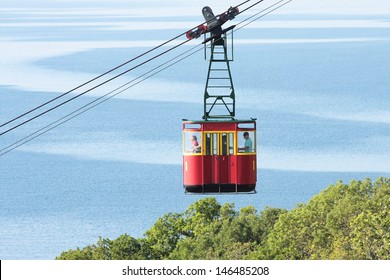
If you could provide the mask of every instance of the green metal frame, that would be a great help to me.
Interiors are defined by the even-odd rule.
[[[210,47],[211,51],[207,78],[204,95],[204,114],[203,119],[207,120],[210,119],[234,119],[235,115],[235,92],[229,62],[233,60],[228,59],[227,37],[225,32],[220,38],[210,40]],[[233,35],[232,37],[231,49],[233,54]]]

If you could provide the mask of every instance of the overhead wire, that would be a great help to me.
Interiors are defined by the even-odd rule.
[[[86,85],[91,83],[95,81],[132,62],[154,51],[172,42],[186,34],[186,31],[158,45],[147,51],[142,53],[127,61],[101,74],[63,93],[58,96],[47,101],[42,104],[35,107],[1,124],[0,123],[0,128],[5,126],[31,113],[57,100],[81,88]],[[246,0],[235,7],[239,7],[251,1],[252,0]],[[208,21],[204,21],[201,25],[209,23]],[[198,27],[199,25],[189,29],[192,30]],[[1,132],[0,136],[8,132],[6,131],[2,133]]]
[[[249,20],[249,22],[235,29],[235,33],[236,32],[241,29],[263,17],[284,6],[293,1],[294,0],[281,0],[277,2],[258,12],[249,17],[237,24],[237,26],[238,26]],[[269,10],[267,13],[262,14],[265,10],[266,11]],[[261,2],[263,1],[265,0],[261,0]],[[260,13],[261,15],[259,16]]]
[[[239,14],[243,13],[257,5],[264,1],[265,0],[260,0],[251,5],[240,11],[239,11],[238,15]]]
[[[42,104],[33,108],[26,112],[0,125],[0,127],[2,127],[11,123],[37,110],[61,98],[90,83],[97,80],[102,77],[138,59],[171,42],[177,39],[185,34],[186,33],[183,33],[179,35],[153,48],[117,66],[91,79],[78,86],[73,88],[62,94],[54,98],[49,100]]]
[[[41,135],[46,133],[95,107],[102,103],[107,101],[112,98],[146,80],[189,57],[202,50],[204,48],[197,44],[196,46],[164,63],[143,74],[119,87],[88,103],[66,115],[44,127],[36,131],[6,147],[0,150],[0,157],[31,141]],[[191,51],[193,51],[190,54],[186,55],[185,54]],[[184,56],[177,60],[176,60],[179,56]],[[162,68],[160,70],[156,71],[158,68]]]
[[[125,91],[174,65],[200,51],[203,47],[199,44],[194,47],[145,73],[119,87],[96,99],[79,108],[44,127],[36,131],[6,147],[0,150],[0,156],[4,155],[29,142],[43,134],[61,125],[91,109]],[[236,29],[235,32],[243,28],[253,22],[263,17],[294,0],[281,0],[238,23],[237,26],[253,18],[252,20]],[[260,14],[268,10],[273,7],[276,7],[264,14]],[[187,42],[188,40],[174,47],[175,48]],[[188,52],[192,52],[186,56]],[[127,70],[126,74],[131,70]],[[121,73],[120,76],[126,73]],[[182,56],[183,58],[177,59]],[[146,60],[143,64],[147,63]],[[160,68],[161,70],[155,71]],[[259,3],[264,0],[260,0]],[[161,56],[162,54],[157,55]]]
[[[60,103],[55,106],[40,113],[14,126],[0,133],[0,137],[1,136],[10,132],[21,126],[26,124],[37,118],[42,116],[62,106],[79,97],[84,95],[89,92],[113,80],[118,78],[131,71],[167,53],[181,46],[190,41],[191,40],[187,40],[170,48],[169,49],[154,56],[141,63],[140,63],[133,67],[116,75],[101,83],[89,89],[84,91],[77,95],[76,95],[69,99]]]
[[[121,76],[137,68],[174,49],[186,43],[191,40],[188,40],[160,54],[155,56],[148,60],[135,66],[128,70],[91,88],[59,104],[36,115],[10,128],[0,132],[0,136],[2,136],[50,112],[91,91]],[[0,125],[2,127],[15,121],[27,115],[72,92],[102,77],[147,54],[158,48],[163,46],[186,34],[186,31],[173,38],[155,47],[116,67],[78,86],[30,110]],[[249,7],[243,10],[245,11],[262,2],[262,0],[256,2]],[[239,7],[251,1],[252,0],[247,0],[234,7]],[[209,22],[206,21],[200,25],[202,25]],[[195,29],[195,27],[189,30]]]

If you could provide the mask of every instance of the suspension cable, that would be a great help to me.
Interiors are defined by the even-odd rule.
[[[250,9],[264,1],[265,0],[260,0],[258,1],[246,8],[239,12],[238,14],[244,13],[246,11]]]
[[[6,147],[0,150],[0,157],[31,141],[39,136],[48,132],[82,114],[107,101],[142,82],[148,79],[169,68],[187,58],[202,50],[204,46],[196,45],[196,46],[187,51],[156,67],[134,79],[117,88],[94,100],[88,103],[68,114],[55,121],[44,127],[36,131]],[[183,58],[177,59],[182,56]],[[155,71],[160,68],[161,70]],[[190,52],[190,54],[186,54]]]
[[[54,98],[49,100],[42,104],[36,107],[35,107],[28,111],[0,125],[0,127],[2,127],[15,121],[43,107],[44,106],[49,104],[68,94],[73,92],[78,89],[104,76],[130,63],[137,59],[142,57],[159,48],[177,39],[185,34],[186,33],[183,33],[147,51],[121,64],[107,71],[102,74],[97,76],[70,90]]]
[[[61,125],[91,109],[108,100],[123,92],[148,79],[170,67],[193,55],[201,50],[200,45],[196,45],[196,46],[158,66],[117,88],[94,100],[53,122],[6,147],[0,150],[0,157],[29,142],[43,134]],[[252,20],[236,29],[236,32],[257,20],[293,1],[294,0],[281,0],[240,22],[236,25],[242,24],[255,16]],[[176,48],[188,42],[188,40],[172,48]],[[123,75],[131,71],[130,69],[118,75]],[[260,14],[273,7],[276,7],[266,13]],[[163,56],[163,52],[155,57]],[[104,83],[108,82],[117,77],[114,77]],[[150,61],[146,61],[141,64],[143,64]],[[71,100],[67,100],[64,104]],[[160,68],[161,70],[155,71]],[[54,107],[50,111],[55,109]],[[95,88],[88,90],[90,91]]]
[[[284,6],[293,1],[294,0],[281,0],[277,2],[258,12],[242,21],[237,24],[237,26],[238,26],[249,20],[249,22],[235,29],[236,32],[250,24],[278,9]],[[268,10],[270,10],[269,11],[263,14],[262,13],[266,11]],[[259,2],[264,1],[262,0]],[[260,16],[258,15],[261,14]]]
[[[47,101],[40,105],[35,107],[24,113],[19,115],[4,123],[0,125],[0,128],[5,126],[31,113],[63,97],[88,84],[99,79],[108,74],[146,55],[172,42],[177,39],[186,34],[186,32],[184,32],[170,39],[147,51],[142,53],[131,59],[105,72],[83,83],[78,86],[71,89],[66,92],[59,95],[54,98]],[[252,0],[246,0],[235,7],[239,7]],[[209,23],[208,21],[204,21],[201,25]],[[1,132],[0,136],[8,132],[6,131],[2,133]],[[197,28],[197,26],[190,29],[191,30]]]
[[[121,76],[157,58],[169,52],[190,41],[191,40],[187,40],[175,46],[174,46],[167,50],[131,68],[95,86],[78,94],[67,100],[57,105],[26,120],[0,133],[0,137],[1,136],[8,133],[21,126],[30,122],[35,119],[56,109],[62,106],[79,97],[84,95],[89,92]]]

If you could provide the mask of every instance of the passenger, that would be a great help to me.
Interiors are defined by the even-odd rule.
[[[198,138],[194,135],[193,134],[191,138],[192,144],[192,148],[191,152],[196,153],[200,153],[201,151],[201,147],[198,142],[197,139]]]
[[[238,151],[241,152],[246,152],[244,153],[252,152],[252,141],[250,137],[249,138],[249,134],[248,132],[244,132],[243,134],[243,138],[244,136],[245,142],[244,147],[238,148]]]

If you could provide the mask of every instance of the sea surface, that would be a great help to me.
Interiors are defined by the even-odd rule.
[[[145,73],[190,50],[198,52],[174,65],[119,94],[97,106],[0,157],[0,259],[53,259],[63,251],[95,243],[100,236],[113,239],[124,233],[139,237],[161,216],[170,212],[183,212],[191,204],[205,196],[184,194],[182,186],[181,155],[181,119],[201,119],[204,86],[208,67],[199,40],[181,47],[55,110],[0,136],[0,153],[16,142]],[[267,206],[291,209],[338,181],[363,180],[390,176],[390,12],[389,15],[306,15],[272,14],[234,33],[234,60],[231,64],[237,99],[237,117],[243,119],[252,117],[257,118],[258,182],[256,195],[216,195],[219,203],[234,203],[237,209],[249,205],[254,205],[259,212]],[[85,8],[62,10],[39,8],[0,8],[0,123],[5,122],[45,102],[187,30],[202,20],[201,16],[137,16],[123,11]],[[160,50],[126,65],[124,71],[158,54]],[[160,49],[166,50],[182,41],[178,40]],[[2,127],[0,131],[12,128],[16,122]],[[122,68],[113,72],[110,77],[120,73]],[[43,112],[50,107],[44,107],[35,113]]]

